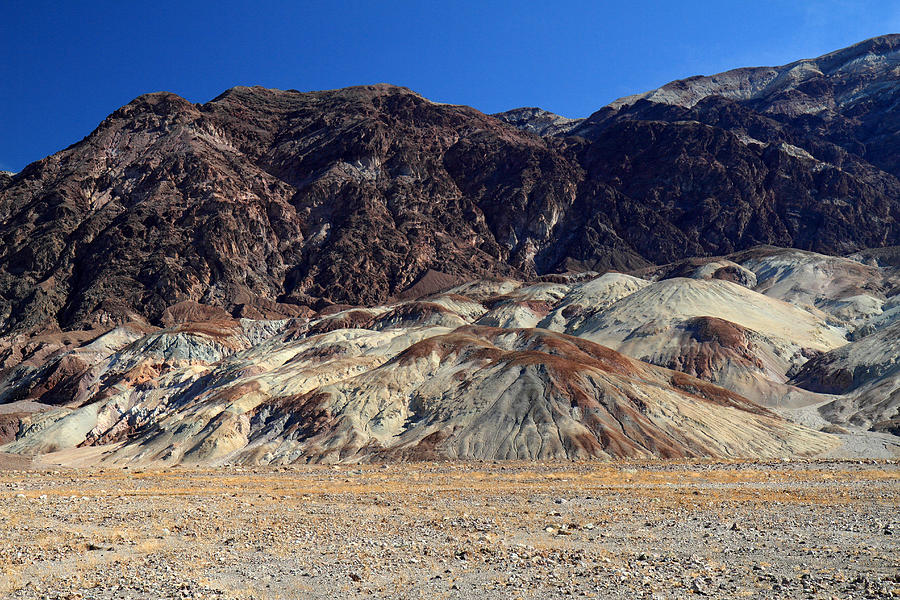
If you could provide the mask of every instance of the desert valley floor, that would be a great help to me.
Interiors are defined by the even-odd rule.
[[[0,472],[0,589],[3,598],[39,599],[126,598],[557,598],[894,598],[900,596],[900,558],[898,554],[900,470],[896,461],[782,461],[762,462],[471,462],[153,470],[52,470],[47,464]],[[5,467],[25,467],[20,458],[7,456]]]

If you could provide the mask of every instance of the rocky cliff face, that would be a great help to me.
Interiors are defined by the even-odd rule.
[[[900,35],[893,34],[870,39],[850,47],[813,59],[802,60],[779,67],[742,68],[707,77],[695,77],[670,83],[656,90],[618,100],[609,106],[615,110],[637,105],[642,100],[655,104],[693,108],[708,98],[717,97],[732,101],[793,128],[798,134],[821,138],[838,145],[884,170],[897,176],[900,163],[896,151],[900,130],[896,105],[900,95]]]
[[[836,253],[900,243],[900,186],[896,162],[897,36],[887,36],[817,59],[777,68],[746,69],[708,78],[694,78],[614,103],[583,121],[566,121],[538,109],[521,109],[493,117],[467,107],[435,104],[406,89],[383,85],[310,93],[237,87],[200,106],[168,93],[146,94],[112,114],[86,139],[0,182],[0,330],[107,325],[141,318],[157,324],[167,307],[188,299],[223,308],[232,315],[297,315],[310,305],[379,302],[406,289],[430,271],[466,278],[495,275],[527,277],[573,269],[624,270],[696,256],[726,253],[765,243]]]
[[[538,151],[542,143],[503,129],[497,122],[470,109],[436,106],[404,89],[381,86],[307,95],[258,89],[235,89],[200,107],[171,94],[145,95],[113,114],[82,143],[28,167],[4,189],[0,210],[2,242],[0,292],[5,300],[2,315],[7,327],[57,320],[63,326],[122,321],[143,316],[155,321],[171,303],[191,299],[239,313],[261,305],[311,303],[320,298],[357,302],[373,301],[411,284],[423,268],[441,265],[448,271],[511,273],[479,210],[461,195],[440,160],[465,128],[523,139]]]

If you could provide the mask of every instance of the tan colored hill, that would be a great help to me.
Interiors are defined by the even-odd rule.
[[[891,268],[795,251],[769,248],[723,258],[695,260],[642,272],[649,279],[618,273],[557,276],[548,281],[474,280],[426,297],[367,307],[332,307],[310,317],[273,320],[233,319],[219,309],[186,302],[167,312],[168,327],[162,329],[135,322],[102,333],[74,332],[64,339],[48,334],[27,359],[2,373],[4,452],[33,455],[61,452],[87,461],[218,464],[225,462],[267,463],[432,458],[510,459],[601,457],[852,455],[888,455],[900,446],[878,432],[890,432],[896,407],[878,397],[892,379],[865,380],[859,389],[824,389],[811,384],[815,372],[831,382],[845,360],[864,354],[866,364],[892,364],[893,325],[881,333],[888,311],[855,312],[846,320],[825,311],[832,301],[864,289],[884,307],[894,301]],[[803,421],[820,429],[830,421],[842,427],[831,436],[792,424],[777,415],[819,407],[817,419]],[[879,331],[852,343],[846,337],[870,327]]]
[[[69,404],[31,415],[17,440],[2,447],[5,453],[38,454],[91,446],[104,450],[95,459],[117,463],[276,463],[300,461],[362,461],[393,458],[541,459],[602,457],[785,456],[818,454],[837,445],[836,439],[790,423],[734,393],[686,375],[639,362],[592,342],[544,330],[432,325],[394,326],[381,321],[376,329],[337,329],[286,342],[293,334],[286,322],[271,325],[198,323],[152,333],[133,341],[120,329],[107,334],[125,343],[112,352],[103,338],[72,354],[83,359],[95,352],[95,366],[79,378],[77,395]],[[248,346],[261,327],[279,327],[274,335]]]

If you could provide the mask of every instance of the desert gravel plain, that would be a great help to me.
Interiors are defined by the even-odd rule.
[[[690,598],[900,598],[900,465],[897,461],[444,463],[155,470],[53,470],[31,466],[0,471],[0,597],[17,599],[158,598]]]

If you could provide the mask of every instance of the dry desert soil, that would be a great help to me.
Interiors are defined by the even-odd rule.
[[[0,475],[0,597],[21,599],[194,598],[889,598],[900,596],[900,463],[892,461],[693,462],[438,463],[250,468],[143,470],[56,470],[8,463]]]

